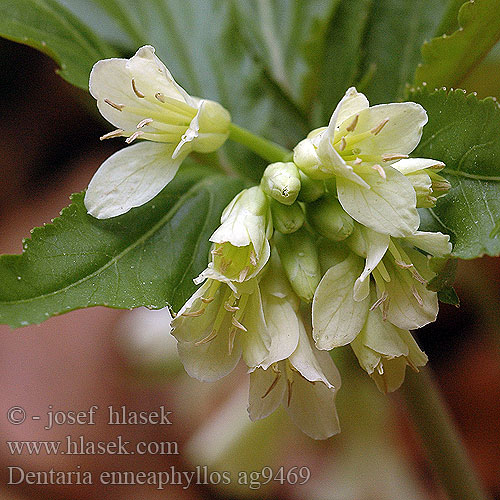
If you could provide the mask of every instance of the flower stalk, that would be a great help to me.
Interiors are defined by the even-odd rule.
[[[428,367],[424,367],[417,373],[409,372],[401,389],[402,394],[405,399],[410,416],[421,438],[437,476],[450,499],[455,500],[491,500],[491,497],[487,495],[475,473],[444,401]]]
[[[229,127],[230,139],[243,145],[260,156],[267,161],[271,163],[278,162],[284,162],[289,161],[292,157],[292,152],[282,146],[279,145],[260,136],[254,134],[246,129],[235,124],[231,123]]]

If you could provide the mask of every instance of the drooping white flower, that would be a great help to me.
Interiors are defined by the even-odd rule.
[[[270,255],[270,245],[268,241],[272,234],[273,229],[269,199],[258,186],[256,186],[239,192],[223,212],[221,218],[221,224],[209,239],[215,244],[211,252],[212,258],[207,269],[194,281],[198,283],[207,278],[217,279],[228,282],[242,282],[256,276],[261,270],[268,260]]]
[[[189,375],[202,381],[216,381],[232,371],[242,356],[245,362],[250,368],[259,366],[268,354],[271,341],[264,318],[260,289],[256,279],[248,281],[236,289],[220,281],[208,279],[193,295],[181,309],[172,321],[172,333],[178,341],[178,350],[181,361]]]
[[[452,251],[448,235],[417,231],[414,235],[400,239],[377,233],[358,224],[355,231],[346,241],[352,251],[328,269],[317,288],[313,301],[312,316],[314,338],[319,349],[330,349],[351,343],[358,335],[372,312],[380,308],[383,320],[401,329],[407,330],[421,327],[436,319],[438,308],[437,294],[425,287],[434,274],[429,267],[429,259],[414,247],[417,247],[433,256],[444,257]],[[376,294],[374,300],[370,300],[372,290]]]
[[[299,340],[296,348],[288,358],[274,363],[267,369],[257,368],[250,374],[249,415],[253,421],[268,416],[282,404],[294,422],[301,430],[314,439],[325,439],[339,432],[340,430],[335,404],[336,394],[341,384],[340,375],[331,358],[327,353],[318,351],[310,341],[302,322],[299,322]]]
[[[216,151],[227,140],[230,115],[221,105],[213,101],[193,97],[177,84],[164,64],[158,59],[152,46],[143,46],[129,59],[115,58],[98,61],[91,71],[89,86],[90,92],[97,101],[98,110],[118,129],[105,135],[101,139],[124,136],[128,144],[137,139],[149,140],[123,149],[113,155],[104,162],[91,180],[85,198],[85,206],[90,214],[101,219],[115,217],[147,202],[159,193],[171,180],[185,157],[193,150],[204,153]]]
[[[416,197],[411,182],[402,174],[391,166],[394,162],[407,156],[419,143],[427,117],[425,110],[418,104],[410,102],[378,105],[370,107],[365,96],[351,87],[335,109],[328,127],[312,131],[307,138],[299,143],[294,150],[294,163],[312,178],[321,179],[336,177],[338,199],[346,211],[358,222],[379,232],[397,237],[409,235],[418,230],[419,218],[416,209]]]

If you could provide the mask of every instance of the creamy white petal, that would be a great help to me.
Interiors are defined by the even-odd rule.
[[[405,242],[407,242],[414,246],[419,248],[436,257],[443,257],[447,256],[451,253],[452,247],[449,235],[446,235],[440,232],[430,232],[416,231],[414,234],[405,238]]]
[[[366,189],[344,178],[337,178],[337,189],[339,201],[348,214],[359,223],[368,227],[375,231],[397,237],[412,235],[418,228],[420,221],[416,206],[416,196],[412,185],[404,175],[390,167],[385,167],[386,179],[384,179],[375,171],[363,173],[362,177],[372,188]]]
[[[355,132],[359,134],[370,131],[387,118],[388,121],[379,134],[371,134],[356,145],[360,155],[385,155],[408,154],[413,151],[421,139],[423,127],[427,122],[427,114],[423,107],[412,102],[394,103],[377,105],[360,111],[358,115],[358,120]]]
[[[248,409],[249,416],[252,421],[267,417],[277,409],[281,403],[286,389],[286,373],[276,372],[270,368],[266,370],[258,368],[250,374],[249,404]],[[284,369],[284,362],[279,365]]]
[[[404,330],[400,329],[399,333],[401,337],[408,347],[409,352],[407,358],[413,367],[425,366],[428,361],[428,357],[420,348],[412,335],[408,330]]]
[[[235,338],[234,344],[231,353],[229,351],[229,337],[226,330],[219,333],[214,339],[206,343],[197,345],[193,343],[178,342],[178,351],[180,359],[183,364],[186,371],[190,376],[205,382],[212,382],[218,380],[231,372],[237,364],[241,356],[242,350],[238,337]]]
[[[438,304],[437,293],[427,289],[425,284],[421,283],[415,279],[409,277],[409,271],[398,267],[394,264],[388,261],[386,266],[390,276],[391,281],[385,284],[390,299],[387,309],[387,320],[400,328],[409,330],[422,327],[431,322],[435,321],[438,311]],[[429,274],[427,267],[427,258],[418,251],[410,249],[404,249],[419,273],[424,279],[428,279],[434,273]],[[414,295],[418,294],[418,298]]]
[[[360,301],[366,298],[369,293],[369,277],[371,273],[380,262],[384,256],[388,248],[390,240],[390,236],[385,234],[379,233],[365,227],[364,226],[356,229],[364,233],[364,238],[366,242],[366,251],[367,253],[364,270],[354,284],[354,300]]]
[[[328,270],[323,277],[316,290],[313,301],[312,312],[313,336],[318,349],[327,350],[347,344],[353,340],[361,329],[365,321],[369,306],[367,298],[361,301],[355,301],[353,295],[353,286],[354,282],[361,272],[363,264],[362,259],[351,253],[348,258]]]
[[[126,213],[132,208],[142,205],[154,198],[174,177],[184,157],[179,157],[175,160],[172,160],[173,145],[168,144],[145,142],[129,146],[112,155],[102,164],[90,182],[85,197],[85,203],[88,213],[99,219],[104,219],[114,217]]]
[[[405,175],[430,168],[435,169],[436,172],[445,167],[444,163],[437,160],[430,159],[424,158],[408,158],[406,159],[402,159],[390,165]]]

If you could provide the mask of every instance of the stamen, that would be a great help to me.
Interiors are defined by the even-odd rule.
[[[344,135],[341,139],[340,143],[339,148],[340,151],[344,151],[347,143],[345,138]]]
[[[247,276],[249,271],[249,267],[247,266],[240,272],[239,276],[239,280],[240,282],[244,281]]]
[[[122,135],[124,131],[123,129],[117,129],[115,130],[110,132],[100,137],[101,142],[102,141],[108,139],[122,136]]]
[[[209,342],[214,339],[217,335],[217,333],[216,329],[213,329],[210,334],[206,337],[196,342],[195,343],[196,346],[200,346],[201,345]]]
[[[287,403],[287,407],[291,406],[290,405],[291,398],[292,394],[292,390],[293,380],[288,379],[287,382],[288,392]]]
[[[413,267],[413,264],[408,264],[404,262],[399,260],[395,260],[395,264],[399,267],[403,269],[409,269]]]
[[[158,91],[155,95],[155,98],[159,101],[163,103],[165,103],[165,98],[164,94],[163,94],[159,92]]]
[[[264,399],[274,388],[278,382],[281,375],[281,374],[278,370],[274,379],[270,386],[267,390],[263,396],[261,396],[261,399]]]
[[[372,170],[373,169],[378,172],[381,177],[385,180],[386,180],[386,173],[382,166],[378,164],[376,164],[372,166]]]
[[[252,265],[255,266],[257,265],[257,260],[256,255],[253,249],[250,252],[249,258]]]
[[[216,297],[210,297],[204,298],[206,297],[201,297],[201,301],[205,303],[206,304],[208,304],[212,302],[215,298]]]
[[[388,294],[385,290],[381,295],[373,304],[370,308],[369,310],[372,311],[376,309],[378,307],[384,302],[386,301],[388,297]]]
[[[392,155],[388,154],[386,154],[382,156],[383,161],[389,161],[403,159],[409,158],[409,156],[404,154],[394,154]]]
[[[387,119],[382,120],[379,124],[370,130],[370,132],[374,135],[378,135],[380,132],[382,130],[389,120],[389,118],[385,118]]]
[[[363,160],[361,158],[357,157],[354,161],[354,163],[353,161],[354,165],[358,165],[362,163]]]
[[[122,111],[125,106],[122,104],[117,104],[107,98],[103,100],[109,105],[115,109],[119,111]]]
[[[231,305],[229,302],[225,302],[224,305],[225,310],[229,312],[235,312],[239,310],[239,307]]]
[[[136,128],[139,129],[147,125],[152,122],[153,122],[153,119],[151,118],[145,118],[137,124]]]
[[[187,317],[196,317],[200,316],[205,312],[205,308],[202,308],[196,311],[188,312],[181,313],[183,314],[180,316]]]
[[[137,97],[141,98],[145,98],[145,94],[144,94],[138,90],[136,86],[135,81],[133,78],[132,81],[131,80],[133,90]]]
[[[382,317],[383,321],[385,321],[387,320],[389,304],[390,304],[390,297],[388,297],[386,301],[383,302],[382,311]]]
[[[349,133],[350,132],[354,131],[356,127],[358,122],[359,116],[360,115],[356,114],[350,125],[346,127],[346,129]]]
[[[211,253],[214,256],[221,256],[223,253],[222,248],[219,247],[212,250]]]
[[[419,305],[419,306],[423,307],[424,304],[422,299],[417,290],[414,285],[413,287],[412,285],[411,290],[413,295],[417,301]]]
[[[232,325],[241,330],[245,332],[247,332],[247,328],[243,325],[233,316],[231,321]]]
[[[128,144],[129,144],[139,137],[145,133],[142,131],[136,131],[129,137],[124,141]]]
[[[383,363],[381,362],[379,362],[376,368],[379,375],[383,376],[384,372]]]
[[[231,355],[234,347],[234,343],[236,334],[236,330],[234,328],[230,330],[228,338],[228,354]]]
[[[414,279],[421,283],[421,284],[426,285],[428,284],[427,280],[424,279],[417,270],[413,267],[412,266],[411,273]]]

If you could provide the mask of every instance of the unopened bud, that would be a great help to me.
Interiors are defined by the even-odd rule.
[[[312,236],[308,231],[303,228],[291,234],[276,234],[275,238],[278,251],[283,267],[293,289],[298,296],[307,303],[311,302],[318,284],[321,278],[321,274],[317,249]]]
[[[203,153],[207,153],[215,151],[221,147],[229,135],[229,126],[231,121],[231,117],[228,111],[217,102],[209,100],[203,100],[197,117],[198,123],[198,134],[194,143],[194,150]]]
[[[291,205],[284,205],[273,199],[271,202],[271,209],[273,224],[275,229],[280,232],[286,234],[292,233],[301,228],[305,221],[305,215],[300,205],[297,201]]]
[[[345,239],[354,231],[354,221],[344,210],[337,199],[332,196],[324,196],[315,202],[307,205],[307,218],[309,222],[319,234],[333,241],[340,241]]]
[[[279,202],[286,205],[290,205],[294,203],[298,195],[301,188],[301,183],[298,169],[294,163],[290,162],[283,163],[279,162],[268,165],[261,180],[261,187],[264,192]]]
[[[451,188],[451,185],[449,181],[443,177],[432,171],[428,173],[432,183],[431,188],[432,188],[433,196],[436,198],[446,195]]]
[[[301,189],[298,196],[298,200],[307,203],[313,202],[322,196],[325,192],[325,185],[324,181],[312,179],[299,169],[299,173],[301,184]]]
[[[311,131],[307,138],[298,143],[294,150],[293,161],[301,171],[307,175],[312,179],[317,180],[321,180],[329,178],[334,175],[330,172],[325,171],[321,167],[321,162],[317,154],[317,150],[313,140],[318,134],[325,130],[325,127]]]

